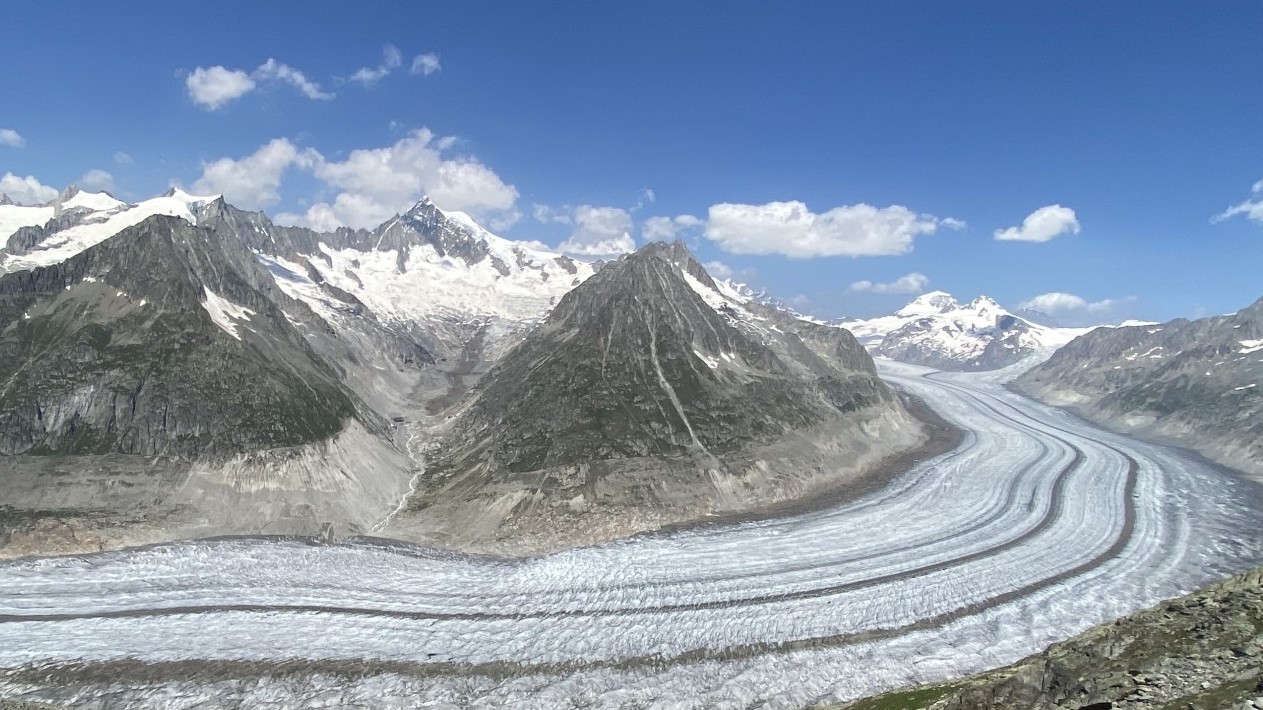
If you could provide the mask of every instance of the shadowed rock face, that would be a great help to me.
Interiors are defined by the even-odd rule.
[[[1220,462],[1256,474],[1263,474],[1263,298],[1236,314],[1188,321],[1183,319],[1160,325],[1097,329],[1070,342],[1044,363],[1014,381],[1015,388],[1052,404],[1072,406],[1094,420],[1118,429],[1165,438],[1191,447]]]
[[[273,280],[240,242],[213,229],[193,227],[177,217],[155,217],[54,266],[0,276],[0,454],[63,454],[222,455],[315,441],[336,434],[356,411],[352,395],[338,382],[336,373],[316,356],[271,296]]]
[[[860,461],[871,464],[879,445],[854,430],[862,422],[881,419],[890,432],[890,451],[913,444],[918,430],[877,375],[871,360],[848,331],[806,322],[763,306],[726,297],[682,244],[658,243],[604,266],[597,274],[564,296],[547,318],[481,379],[427,462],[426,485],[412,500],[413,508],[431,508],[421,516],[435,518],[433,507],[481,500],[486,510],[502,504],[504,518],[562,502],[580,512],[601,501],[639,505],[639,514],[665,503],[691,508],[693,518],[714,507],[754,505],[774,487],[779,477],[858,467]],[[790,434],[836,424],[849,433],[828,443],[831,466],[817,460],[794,469],[787,459],[819,453],[818,442],[802,439],[795,450],[752,455],[758,447],[772,447]],[[803,487],[785,481],[783,496]],[[763,457],[778,459],[783,469],[768,466]],[[656,527],[638,522],[630,528]]]

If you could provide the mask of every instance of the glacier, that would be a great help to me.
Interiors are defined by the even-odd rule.
[[[1188,453],[1116,435],[1004,389],[1005,373],[948,373],[881,360],[882,376],[966,432],[959,448],[913,467],[867,497],[816,512],[730,524],[702,525],[538,557],[517,559],[471,556],[371,539],[326,546],[300,539],[215,539],[72,557],[19,559],[0,567],[0,695],[104,706],[193,707],[210,697],[248,707],[372,704],[377,707],[764,707],[793,708],[854,698],[913,683],[936,681],[1006,664],[1094,625],[1263,562],[1263,537],[1255,524],[1263,507],[1259,485]]]

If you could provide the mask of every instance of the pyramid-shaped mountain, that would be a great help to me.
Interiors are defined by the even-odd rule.
[[[834,455],[852,465],[911,441],[916,429],[876,373],[871,359],[846,331],[802,320],[747,299],[713,281],[682,243],[655,243],[607,265],[563,297],[546,319],[479,381],[428,463],[427,485],[412,501],[432,520],[454,504],[500,512],[490,526],[530,526],[528,519],[562,500],[572,510],[636,508],[638,516],[664,506],[675,510],[665,517],[695,517],[713,510],[755,507],[773,490],[802,491],[803,485],[770,485],[788,472],[771,470],[791,458],[786,452],[750,454],[797,436],[797,451],[824,458]],[[859,422],[887,424],[888,441],[857,432]],[[823,428],[847,433],[822,445],[801,434]]]

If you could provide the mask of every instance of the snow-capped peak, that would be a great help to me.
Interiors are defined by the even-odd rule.
[[[896,312],[895,316],[908,317],[919,317],[947,312],[960,306],[953,296],[943,291],[932,291],[918,297]]]
[[[124,203],[105,193],[86,193],[71,185],[53,202],[42,206],[0,205],[0,241],[0,265],[0,273],[30,269],[59,263],[155,215],[178,216],[193,224],[197,224],[200,207],[219,197],[195,197],[176,188],[161,196],[133,204]],[[9,239],[22,227],[44,227],[41,233],[27,236],[15,243]]]
[[[891,316],[841,323],[873,352],[896,359],[948,369],[987,369],[1006,365],[1033,354],[1050,355],[1053,350],[1086,331],[1082,329],[1054,328],[1032,323],[1013,314],[989,296],[981,295],[962,306],[949,294],[938,290],[918,297]]]
[[[965,309],[979,311],[979,312],[988,311],[1000,314],[1010,314],[1000,304],[990,297],[985,295],[979,295],[964,307]]]
[[[165,198],[170,198],[184,203],[194,207],[210,203],[222,198],[222,195],[218,194],[206,196],[200,196],[191,194],[176,186],[174,186],[161,196]]]

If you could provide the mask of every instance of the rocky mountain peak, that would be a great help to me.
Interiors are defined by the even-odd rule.
[[[412,248],[425,245],[432,247],[440,257],[451,257],[460,259],[471,267],[488,257],[489,249],[485,239],[475,231],[472,220],[455,219],[437,207],[428,197],[423,197],[408,211],[389,220],[368,234],[366,247],[379,251],[394,250],[398,252],[398,268],[400,272],[406,271],[406,263]]]
[[[76,184],[69,184],[58,196],[54,202],[59,204],[68,200],[79,194],[80,190]]]
[[[683,241],[677,240],[672,242],[653,242],[634,253],[625,257],[627,259],[655,259],[672,265],[710,289],[718,289],[717,285],[709,274],[691,252]]]

